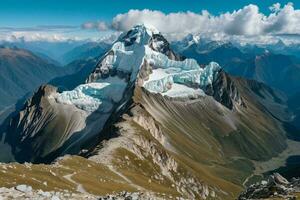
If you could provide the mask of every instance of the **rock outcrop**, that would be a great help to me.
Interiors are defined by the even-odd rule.
[[[264,180],[258,183],[250,185],[238,198],[238,200],[262,199],[273,198],[282,198],[291,200],[295,200],[297,199],[295,195],[295,193],[299,193],[300,191],[300,179],[294,178],[290,181],[290,182],[283,177],[279,174],[277,173],[272,174],[267,180]]]

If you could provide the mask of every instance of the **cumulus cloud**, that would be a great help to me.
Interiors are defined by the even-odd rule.
[[[239,36],[256,36],[265,35],[288,34],[300,34],[300,10],[294,8],[293,4],[289,3],[283,6],[277,3],[269,7],[272,12],[268,15],[261,13],[258,6],[251,4],[232,12],[228,12],[217,15],[213,15],[204,9],[201,13],[188,12],[179,12],[166,14],[160,11],[144,9],[145,10],[130,10],[126,13],[116,15],[109,24],[104,22],[88,23],[82,26],[90,28],[97,28],[100,24],[105,23],[97,30],[106,30],[110,28],[119,31],[126,31],[137,24],[149,24],[154,26],[163,33],[171,37],[179,37],[190,33],[195,34],[201,34]]]
[[[272,12],[276,12],[280,11],[281,5],[280,3],[276,3],[269,7],[269,8]]]

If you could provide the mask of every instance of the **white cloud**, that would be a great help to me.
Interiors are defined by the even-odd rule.
[[[282,7],[278,2],[270,7],[271,13],[268,15],[261,13],[257,5],[250,4],[236,11],[223,13],[219,15],[213,15],[204,9],[201,13],[188,12],[179,12],[166,14],[160,11],[144,9],[145,10],[130,10],[126,13],[116,15],[112,20],[110,25],[103,22],[105,24],[104,29],[111,28],[120,31],[127,31],[135,25],[138,24],[150,24],[154,26],[169,38],[179,38],[190,33],[195,34],[200,34],[226,36],[235,36],[248,37],[265,35],[290,34],[300,34],[300,10],[294,8],[293,4],[289,3],[283,6]],[[92,28],[94,28],[102,22],[96,22],[98,23],[93,23]]]
[[[78,26],[47,26],[25,27],[21,27],[17,28],[13,27],[0,27],[0,43],[7,41],[8,42],[18,42],[23,41],[27,42],[32,41],[36,41],[59,42],[64,42],[72,40],[76,40],[95,41],[100,40],[104,37],[110,36],[112,34],[116,34],[119,32],[113,31],[100,32],[96,31],[104,28],[99,23],[98,26],[97,30],[89,31],[83,29]],[[88,27],[88,23],[86,26]]]
[[[82,28],[85,29],[96,29],[100,31],[106,31],[110,29],[109,25],[106,22],[100,21],[96,22],[87,22],[83,24],[82,23]]]

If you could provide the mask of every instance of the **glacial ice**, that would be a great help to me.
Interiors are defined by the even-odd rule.
[[[151,92],[158,93],[169,96],[180,96],[180,94],[187,96],[204,95],[203,91],[199,92],[199,88],[200,90],[208,85],[212,84],[214,77],[220,69],[220,67],[216,62],[212,62],[203,68],[200,67],[197,62],[193,59],[187,59],[180,61],[171,60],[165,55],[154,51],[148,47],[145,47],[146,51],[145,55],[145,59],[149,62],[149,64],[155,67],[155,68],[149,78],[144,84],[144,88],[145,88]]]
[[[73,105],[80,109],[84,110],[88,112],[92,112],[98,109],[103,112],[107,112],[111,110],[114,103],[116,103],[120,101],[123,95],[123,93],[127,85],[125,81],[116,77],[110,77],[105,80],[108,82],[96,82],[84,84],[78,86],[73,90],[69,91],[65,91],[61,93],[56,95],[56,100],[60,103]],[[98,108],[102,105],[101,109]]]

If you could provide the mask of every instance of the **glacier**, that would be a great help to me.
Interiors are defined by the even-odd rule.
[[[200,88],[204,88],[208,85],[211,85],[215,76],[221,68],[216,62],[212,62],[203,68],[200,67],[196,60],[192,59],[187,59],[180,61],[171,60],[165,55],[154,51],[148,47],[145,47],[146,49],[145,59],[149,62],[150,65],[155,66],[155,68],[147,81],[145,81],[143,87],[149,91],[155,93],[159,93],[172,97],[189,96],[206,95]]]

